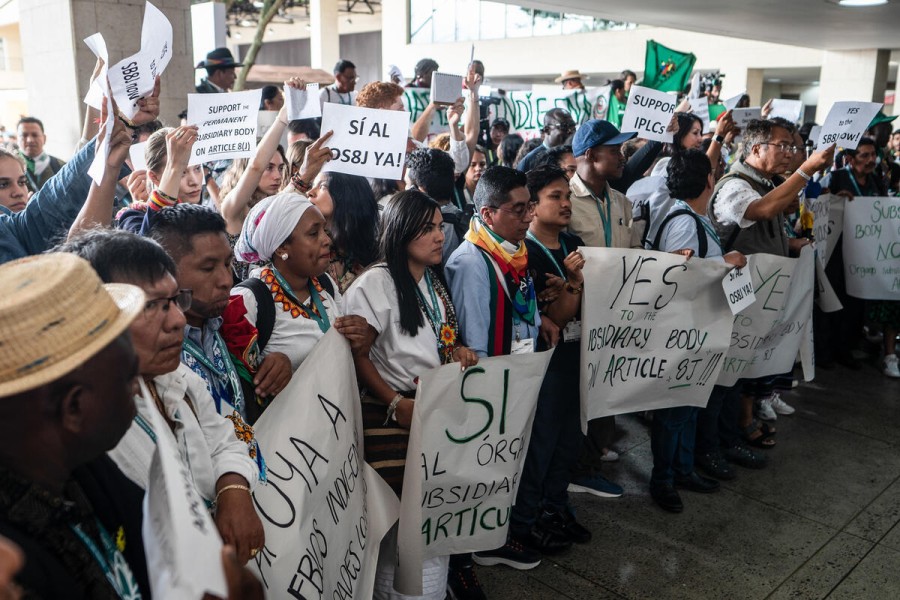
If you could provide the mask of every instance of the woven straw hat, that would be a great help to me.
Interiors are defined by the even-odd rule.
[[[50,383],[79,367],[104,348],[125,330],[144,307],[144,294],[140,288],[125,284],[103,284],[88,262],[72,254],[54,253],[26,258],[0,265],[0,276],[4,289],[0,297],[0,397],[16,394]]]
[[[574,79],[587,79],[587,76],[581,74],[579,70],[569,70],[565,71],[558,77],[553,81],[556,83],[561,83],[567,80]]]

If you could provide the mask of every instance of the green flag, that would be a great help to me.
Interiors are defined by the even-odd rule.
[[[696,55],[683,53],[666,47],[652,40],[648,40],[646,45],[645,68],[643,86],[662,91],[673,91],[682,92],[689,82],[696,59]]]

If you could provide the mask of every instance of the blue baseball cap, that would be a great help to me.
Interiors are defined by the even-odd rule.
[[[573,155],[577,157],[583,155],[588,149],[600,145],[619,145],[635,137],[638,132],[620,132],[618,128],[608,121],[599,119],[592,119],[579,126],[574,136],[572,144]]]

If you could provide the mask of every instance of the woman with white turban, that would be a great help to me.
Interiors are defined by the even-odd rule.
[[[304,197],[294,193],[283,193],[264,199],[250,210],[235,246],[235,258],[245,262],[266,264],[250,272],[250,280],[232,290],[231,302],[226,310],[222,332],[230,351],[241,359],[247,369],[257,379],[264,375],[256,372],[256,333],[263,339],[263,324],[259,318],[268,308],[259,306],[259,302],[274,302],[274,323],[270,322],[267,343],[258,350],[261,357],[273,352],[281,352],[289,358],[291,371],[295,371],[328,329],[333,326],[347,338],[354,353],[368,354],[373,336],[365,319],[356,315],[342,316],[340,308],[341,300],[336,284],[324,272],[329,265],[331,242],[321,212]]]

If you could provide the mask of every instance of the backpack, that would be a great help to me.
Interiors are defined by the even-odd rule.
[[[689,215],[693,217],[697,229],[698,247],[698,256],[701,258],[706,258],[708,250],[708,240],[699,216],[691,210],[686,208],[680,208],[667,215],[660,224],[657,230],[652,245],[647,249],[656,250],[660,250],[661,239],[666,226],[671,220],[678,216],[685,215]]]
[[[257,307],[256,329],[258,334],[257,339],[257,345],[260,356],[270,339],[274,329],[276,311],[274,299],[267,285],[261,280],[255,277],[250,277],[235,286],[249,289],[253,294]],[[255,387],[251,381],[240,378],[247,416],[247,423],[253,425],[262,413],[264,406],[256,398]],[[331,277],[324,275],[317,279],[325,292],[334,298],[334,288]]]

